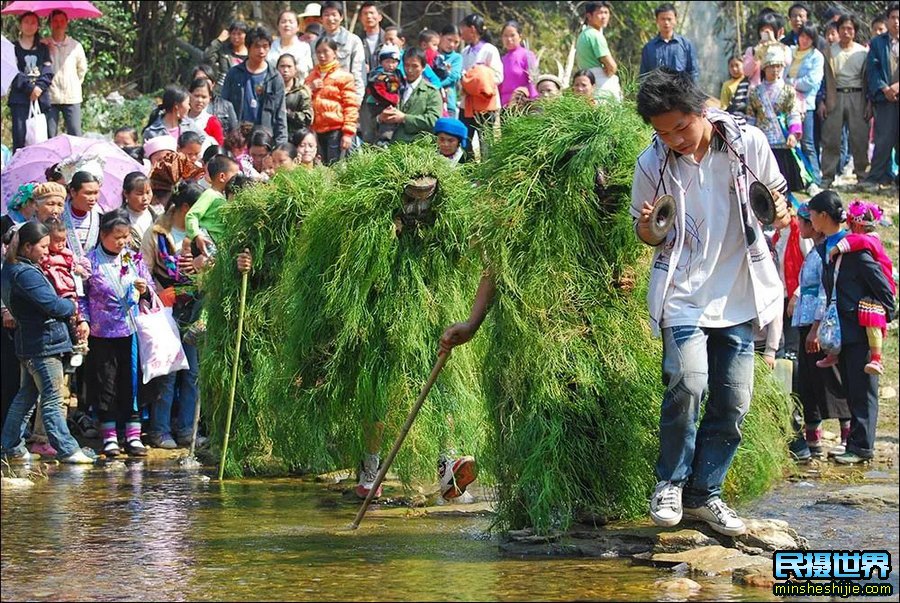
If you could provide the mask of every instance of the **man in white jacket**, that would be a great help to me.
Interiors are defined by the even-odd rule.
[[[657,130],[653,141],[638,159],[633,182],[631,211],[639,239],[655,247],[648,296],[653,331],[663,335],[663,376],[666,387],[660,418],[660,452],[656,469],[658,481],[650,506],[652,520],[659,526],[677,526],[683,515],[706,522],[722,534],[735,536],[745,532],[745,524],[720,498],[722,485],[741,439],[740,427],[751,401],[754,372],[754,325],[765,326],[783,313],[783,287],[760,225],[750,209],[748,188],[756,175],[776,196],[776,227],[787,225],[789,218],[783,199],[786,185],[763,133],[752,126],[741,126],[728,113],[705,108],[706,96],[687,73],[660,68],[643,77],[637,99],[638,113]],[[653,240],[649,217],[658,194],[672,194],[676,207],[674,228],[660,240]],[[706,409],[698,429],[701,402],[706,394]]]
[[[62,10],[53,10],[50,15],[51,37],[45,39],[44,43],[48,45],[53,66],[54,77],[49,89],[51,106],[47,115],[48,131],[49,138],[58,134],[59,114],[63,114],[67,134],[81,136],[81,104],[83,100],[82,86],[88,67],[85,53],[81,44],[67,35],[68,17]]]

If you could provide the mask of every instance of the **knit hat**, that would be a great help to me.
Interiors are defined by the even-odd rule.
[[[36,201],[52,196],[57,196],[64,199],[67,195],[66,189],[63,185],[53,182],[45,182],[35,186],[32,193],[33,199]]]
[[[544,81],[549,81],[556,85],[560,92],[564,88],[563,84],[560,78],[554,75],[550,74],[541,74],[537,79],[535,83],[535,87],[537,87]]]
[[[766,50],[765,55],[761,63],[761,69],[764,69],[769,66],[775,65],[780,66],[784,66],[786,62],[785,54],[781,44],[771,44]]]
[[[161,135],[163,136],[158,136],[144,142],[144,154],[146,158],[150,158],[155,153],[162,150],[177,151],[177,141],[172,135]]]
[[[461,147],[465,149],[467,145],[468,130],[466,125],[459,119],[447,117],[441,117],[435,122],[434,131],[435,134],[442,133],[459,138]]]
[[[386,59],[400,60],[400,50],[397,46],[391,45],[385,45],[380,48],[378,56],[379,61]]]

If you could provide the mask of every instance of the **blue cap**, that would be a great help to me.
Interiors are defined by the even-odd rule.
[[[447,117],[441,117],[435,122],[434,131],[435,134],[444,133],[456,137],[460,140],[460,145],[465,149],[467,145],[468,130],[466,125],[459,119]]]

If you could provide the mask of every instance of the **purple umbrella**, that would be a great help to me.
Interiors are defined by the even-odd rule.
[[[8,200],[14,195],[20,185],[33,181],[42,182],[46,181],[45,170],[57,163],[69,164],[69,169],[63,172],[81,169],[93,172],[101,178],[101,185],[99,203],[104,212],[122,206],[122,193],[124,177],[130,172],[139,171],[146,174],[144,167],[111,142],[104,139],[91,139],[63,134],[50,139],[46,142],[26,147],[17,151],[0,176],[0,185],[2,201],[1,213],[6,214]]]
[[[18,72],[18,68],[14,46],[9,40],[0,35],[0,96],[5,96],[8,92],[11,84]]]

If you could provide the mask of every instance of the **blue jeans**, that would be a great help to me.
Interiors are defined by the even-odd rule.
[[[812,175],[817,185],[821,183],[821,172],[817,150],[814,138],[815,110],[810,110],[806,112],[802,125],[801,149],[808,160],[813,172]]]
[[[56,449],[59,458],[65,458],[75,453],[80,448],[78,443],[68,430],[62,404],[61,390],[64,376],[62,359],[58,356],[34,358],[21,361],[20,388],[12,402],[5,421],[0,438],[0,446],[5,454],[21,455],[27,451],[23,437],[29,420],[39,399],[41,414],[50,444]]]
[[[199,361],[197,347],[184,343],[183,348],[189,364],[189,369],[159,377],[158,394],[154,399],[151,408],[151,415],[150,434],[155,437],[163,438],[167,436],[175,435],[178,439],[185,440],[190,438],[193,432],[193,424],[196,405],[198,398],[198,375]],[[179,404],[173,433],[171,422],[173,402],[177,399]]]
[[[751,322],[719,329],[687,326],[663,328],[663,381],[667,388],[663,401],[660,422],[660,453],[656,468],[659,481],[669,481],[683,486],[683,503],[685,507],[695,508],[720,495],[724,480],[742,436],[740,428],[750,404],[754,376],[753,331]],[[706,396],[706,409],[698,430],[697,422],[703,397]]]
[[[51,106],[47,113],[48,135],[51,138],[58,134],[59,120],[60,113],[62,113],[66,129],[66,133],[72,136],[81,136],[82,132],[81,125],[82,121],[80,104],[56,104]]]

